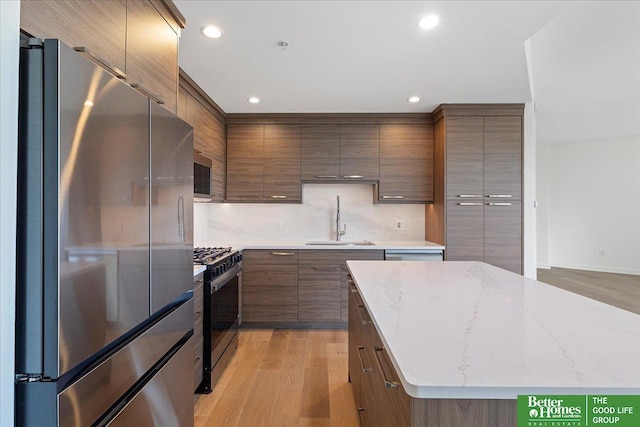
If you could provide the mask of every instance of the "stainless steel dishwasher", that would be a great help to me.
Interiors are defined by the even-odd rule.
[[[395,261],[399,260],[406,261],[443,261],[443,249],[430,249],[426,248],[424,249],[397,249],[385,250],[385,260],[390,261]]]

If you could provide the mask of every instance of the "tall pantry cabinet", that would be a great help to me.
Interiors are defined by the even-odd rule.
[[[434,204],[426,206],[426,239],[445,245],[445,260],[482,261],[518,273],[522,273],[522,121],[524,108],[523,104],[469,105],[455,105],[443,104],[434,111]]]

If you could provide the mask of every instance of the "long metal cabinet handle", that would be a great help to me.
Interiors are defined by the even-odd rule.
[[[126,73],[125,73],[105,60],[96,56],[85,47],[83,46],[78,46],[73,49],[78,52],[83,53],[87,55],[97,62],[102,66],[108,70],[118,78],[123,80],[126,79]]]
[[[385,199],[402,199],[405,197],[402,195],[384,195],[380,198]]]
[[[316,271],[330,272],[334,272],[339,270],[340,269],[336,266],[329,266],[323,267],[313,266],[312,269]]]
[[[359,293],[356,287],[353,283],[348,284],[350,285],[350,289],[351,293],[355,293],[355,294]]]
[[[492,202],[487,204],[490,206],[511,206],[512,204],[513,203],[503,202]]]
[[[483,204],[480,202],[459,202],[461,203],[456,203],[460,206],[480,206]]]
[[[292,256],[296,254],[292,252],[291,252],[271,252],[271,255],[278,256]]]
[[[138,83],[131,83],[130,85],[131,87],[136,89],[155,101],[156,103],[161,104],[165,104],[165,100],[157,94],[155,94],[151,92],[147,89]]]
[[[357,353],[360,364],[361,369],[363,373],[368,373],[372,371],[372,368],[366,368],[364,367],[364,363],[361,354],[360,350],[364,350],[364,347],[362,346],[357,346]]]
[[[465,194],[461,194],[457,196],[460,198],[481,198],[484,196],[482,195]]]
[[[374,350],[376,361],[381,372],[383,377],[384,384],[386,388],[394,388],[398,386],[397,382],[395,382],[388,380],[385,373],[379,358],[378,352],[379,353],[385,350],[381,347],[374,347]]]
[[[338,178],[338,176],[336,175],[316,175],[316,178]]]
[[[365,177],[362,175],[342,175],[342,178],[349,179],[361,179]]]
[[[268,198],[273,199],[287,199],[287,196],[285,195],[269,195]]]
[[[510,198],[513,196],[510,194],[491,194],[487,196],[490,198]]]

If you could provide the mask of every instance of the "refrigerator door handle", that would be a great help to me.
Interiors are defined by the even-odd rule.
[[[184,209],[184,199],[181,195],[178,199],[177,211],[178,231],[178,235],[181,242],[185,242],[185,232]]]

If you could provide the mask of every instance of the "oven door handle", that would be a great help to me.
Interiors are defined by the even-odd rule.
[[[218,277],[211,281],[210,290],[211,294],[215,293],[222,288],[228,283],[229,283],[231,278],[236,276],[240,273],[241,269],[241,264],[237,264],[230,270],[229,270],[222,275]]]

